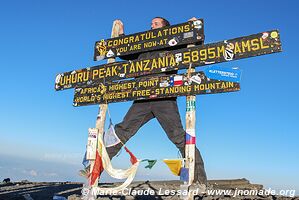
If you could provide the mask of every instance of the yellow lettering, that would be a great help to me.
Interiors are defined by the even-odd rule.
[[[127,73],[127,69],[128,63],[124,63],[122,66],[123,70],[124,68],[124,73]]]
[[[96,78],[99,74],[99,70],[93,70],[92,73],[92,79],[95,79],[95,76]]]
[[[129,42],[132,43],[134,42],[134,36],[130,36],[129,38]]]
[[[141,71],[143,71],[143,68],[142,61],[137,61],[136,64],[136,72]]]
[[[157,41],[149,41],[151,42],[147,42],[143,44],[144,46],[144,48],[150,48],[156,46],[157,46]]]
[[[159,57],[158,59],[158,63],[159,67],[165,67],[166,65],[166,61],[164,60],[168,60],[164,58],[166,57]]]
[[[143,60],[144,64],[144,71],[150,71],[150,70],[149,66],[148,68],[149,60]]]
[[[99,68],[99,78],[104,78],[105,68],[101,68],[100,70]]]
[[[242,41],[241,43],[242,45],[241,44],[242,48],[242,51],[245,52],[246,52],[246,49],[244,48],[247,48],[247,51],[250,52],[251,51],[250,44],[249,40],[245,41],[247,42]]]
[[[171,56],[170,59],[169,64],[170,66],[174,66],[178,65],[178,62],[177,64],[174,56]]]
[[[83,73],[78,73],[77,80],[77,82],[82,82],[83,80],[82,81],[83,77]]]
[[[198,52],[199,51],[195,50],[191,52],[192,58],[192,62],[197,62],[199,59]]]
[[[157,37],[162,37],[162,33],[163,32],[159,31],[158,30]]]
[[[259,44],[259,40],[255,38],[256,39],[252,39],[251,42],[252,50],[255,51],[260,49]]]
[[[113,40],[109,40],[107,46],[110,47],[111,47],[113,43],[112,44]]]
[[[129,74],[130,73],[135,73],[136,70],[135,69],[134,62],[131,63]]]
[[[208,48],[208,53],[209,59],[215,58],[216,57],[215,48],[216,47],[210,47],[212,48]]]
[[[135,42],[138,42],[139,41],[139,37],[140,36],[136,35],[135,40]]]
[[[221,57],[224,56],[225,48],[224,46],[218,46],[217,49],[217,57]]]
[[[235,43],[234,54],[241,53],[242,53],[241,49],[240,48],[239,43]]]
[[[111,76],[111,68],[109,66],[106,70],[106,77]]]
[[[112,72],[111,76],[117,76],[117,66],[112,66]]]
[[[188,23],[187,25],[184,26],[184,31],[186,32],[190,31],[190,27]]]
[[[184,27],[183,26],[179,26],[181,27],[178,27],[178,33],[181,33],[185,31],[183,31]]]
[[[184,64],[185,63],[186,64],[191,62],[190,51],[186,51],[188,52],[183,52],[183,59],[182,63]]]
[[[152,68],[158,68],[157,63],[157,62],[154,58],[152,61]]]
[[[208,56],[207,58],[207,49],[201,49],[199,52],[200,56],[200,60],[203,61],[207,60]]]
[[[143,33],[139,36],[141,36],[141,40],[144,40],[145,33]]]

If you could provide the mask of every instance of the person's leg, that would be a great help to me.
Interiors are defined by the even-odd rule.
[[[162,127],[165,131],[168,137],[176,146],[180,151],[184,158],[185,156],[185,131],[183,128],[181,120],[178,109],[176,100],[170,100],[168,101],[162,101],[152,102],[152,107],[154,115],[158,120]],[[195,171],[194,182],[198,181],[201,183],[206,184],[207,179],[205,170],[203,160],[199,151],[196,147],[195,154]]]
[[[185,132],[183,128],[178,110],[176,102],[176,100],[162,100],[160,101],[155,101],[151,102],[152,104],[152,110],[154,115],[157,119],[169,138],[176,146],[179,150],[184,152],[185,142]]]
[[[151,113],[150,103],[148,102],[134,102],[125,116],[122,122],[118,124],[115,125],[115,133],[124,144],[133,136],[135,135],[139,128],[147,122],[154,117],[152,111]],[[121,143],[117,144],[117,145],[110,147],[107,148],[107,151],[110,158],[111,159],[117,154],[122,147]]]
[[[195,169],[194,178],[194,182],[195,182],[199,181],[198,182],[206,185],[207,183],[207,178],[204,166],[204,163],[202,157],[198,148],[196,146],[195,148]]]

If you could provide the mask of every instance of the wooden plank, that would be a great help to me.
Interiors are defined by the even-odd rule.
[[[205,76],[203,72],[198,72],[190,75],[192,76],[189,80],[186,75],[172,75],[164,76],[146,77],[133,80],[127,80],[114,83],[110,83],[106,85],[103,84],[86,87],[78,88],[75,89],[74,106],[80,106],[97,104],[118,102],[145,99],[151,99],[171,97],[192,95],[205,94],[210,94],[228,92],[237,91],[241,89],[239,83],[209,79]]]
[[[95,61],[118,56],[122,56],[127,55],[168,48],[180,46],[198,42],[203,41],[204,37],[204,32],[203,19],[198,19],[197,21],[191,22],[191,21],[175,25],[164,27],[158,29],[154,29],[134,34],[126,35],[114,38],[100,40],[95,43],[94,54],[94,59]]]
[[[60,90],[77,87],[81,87],[95,84],[104,83],[115,80],[119,80],[139,76],[150,74],[155,74],[180,69],[187,69],[191,63],[195,66],[203,66],[218,63],[236,60],[279,52],[282,52],[279,34],[278,30],[273,30],[256,34],[219,42],[182,49],[165,53],[158,57],[150,59],[140,60],[136,60],[129,62],[122,62],[104,65],[100,65],[88,68],[62,73],[56,76],[55,87],[56,90]]]

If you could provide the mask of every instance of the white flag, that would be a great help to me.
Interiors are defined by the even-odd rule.
[[[121,142],[120,141],[115,132],[113,124],[110,122],[108,130],[105,132],[103,140],[104,140],[104,143],[106,147],[109,147],[117,145],[117,144]]]

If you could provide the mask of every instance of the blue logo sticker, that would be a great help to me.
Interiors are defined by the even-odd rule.
[[[239,68],[235,67],[224,67],[216,66],[212,66],[205,69],[204,68],[204,72],[207,78],[218,80],[233,82],[235,82],[239,83],[241,78],[241,71]]]

